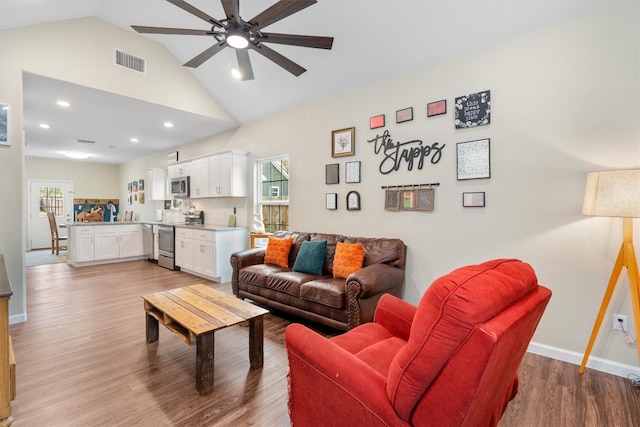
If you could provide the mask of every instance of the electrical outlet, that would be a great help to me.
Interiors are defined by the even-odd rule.
[[[623,330],[628,330],[627,327],[627,316],[618,314],[614,314],[613,317],[613,330],[618,330],[622,331]]]

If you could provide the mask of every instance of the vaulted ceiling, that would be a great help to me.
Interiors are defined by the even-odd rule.
[[[334,37],[333,49],[328,50],[271,44],[272,48],[308,70],[298,78],[255,52],[250,52],[255,80],[241,81],[231,76],[231,69],[237,66],[235,52],[230,48],[225,49],[191,72],[241,125],[414,68],[428,66],[546,25],[616,3],[621,0],[320,0],[313,5],[267,27],[270,32]],[[206,22],[164,0],[0,0],[0,29],[92,16],[133,32],[130,25],[208,29]],[[46,99],[48,88],[66,84],[33,75],[25,84],[24,126],[36,126],[43,110],[56,108],[51,99]],[[143,34],[164,45],[182,64],[217,42],[206,36]],[[104,157],[104,163],[122,163],[159,150],[156,125],[138,123],[141,142],[128,148],[126,156]],[[109,139],[109,126],[95,127],[97,135],[86,135],[86,122],[65,123],[65,135],[47,139]],[[184,120],[190,120],[190,131],[167,143],[180,145],[209,136],[211,124],[184,113]],[[277,0],[240,0],[240,15],[247,21],[273,4]],[[98,97],[105,109],[104,120],[113,109],[109,104],[122,102],[121,97],[67,85],[69,89],[86,94],[87,98]],[[187,0],[190,4],[218,19],[225,17],[220,0]],[[130,100],[140,117],[159,115],[158,106]],[[25,150],[26,155],[55,157],[39,149],[43,141],[31,137]],[[152,148],[141,141],[157,141]]]

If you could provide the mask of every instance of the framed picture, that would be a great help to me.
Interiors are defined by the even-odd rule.
[[[425,189],[420,189],[414,190],[415,196],[415,210],[422,211],[433,211],[434,207],[434,188],[427,188]]]
[[[328,210],[336,210],[337,208],[337,193],[326,193],[326,200],[325,202],[327,211]]]
[[[485,207],[485,192],[463,192],[463,207]]]
[[[132,182],[128,182],[127,185],[127,189],[128,193],[131,193],[132,191]]]
[[[433,102],[427,104],[427,117],[430,117],[439,115],[446,114],[447,101],[446,100],[442,100]]]
[[[138,200],[140,204],[144,204],[145,203],[145,199],[144,192],[138,192],[139,196]]]
[[[7,104],[0,104],[0,145],[10,145],[9,136],[9,116],[10,106]]]
[[[415,210],[416,206],[415,191],[413,190],[401,190],[401,209],[404,210]]]
[[[144,191],[144,181],[143,179],[139,179],[138,182],[138,191]]]
[[[361,180],[361,161],[354,161],[352,162],[345,162],[345,183],[359,183]]]
[[[479,140],[459,143],[456,145],[457,163],[457,179],[460,180],[490,178],[490,138]]]
[[[360,196],[358,192],[356,191],[350,191],[347,195],[346,200],[347,210],[360,210]]]
[[[384,127],[385,125],[385,115],[383,114],[381,115],[375,116],[370,118],[370,129],[374,129]]]
[[[396,111],[396,123],[400,123],[413,120],[413,107],[409,107],[404,109]]]
[[[355,127],[332,131],[332,157],[350,156],[355,154]]]
[[[400,209],[400,191],[396,189],[387,189],[385,192],[385,210],[391,210],[396,211]]]
[[[490,115],[491,111],[490,104],[490,90],[480,92],[455,98],[455,119],[454,121],[456,129],[466,128],[487,125],[490,123]]]
[[[137,191],[138,193],[138,182],[134,180],[132,183],[132,192],[136,193]]]
[[[325,167],[325,173],[326,183],[327,185],[334,184],[338,184],[339,182],[339,166],[338,162],[333,164],[327,164]]]

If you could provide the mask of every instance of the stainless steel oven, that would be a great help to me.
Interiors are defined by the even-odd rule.
[[[175,237],[174,226],[170,225],[158,225],[158,265],[172,270],[176,270],[174,254],[175,256]]]

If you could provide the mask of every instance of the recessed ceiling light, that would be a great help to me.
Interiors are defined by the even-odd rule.
[[[237,79],[239,80],[242,77],[240,71],[238,69],[234,68],[232,68],[231,71],[232,76]]]
[[[174,126],[173,123],[169,122],[166,122],[165,121],[164,126],[168,128],[172,128]]]
[[[40,125],[39,123],[39,127],[45,129],[50,129],[50,125],[49,125],[45,123],[41,123]]]
[[[134,143],[140,142],[139,141],[139,139],[134,137],[129,140]]]
[[[66,152],[65,151],[64,156],[72,159],[86,159],[90,157],[90,155],[86,153],[78,152]]]
[[[60,100],[56,102],[57,105],[63,107],[69,107],[70,105],[70,103],[66,101],[62,100]]]

